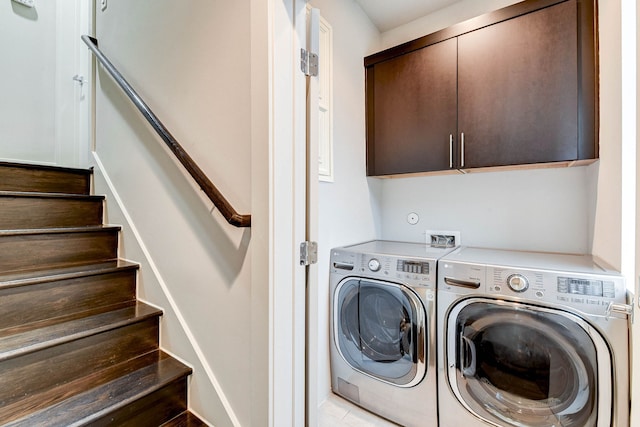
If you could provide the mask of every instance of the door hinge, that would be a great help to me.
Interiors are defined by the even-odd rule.
[[[308,52],[305,48],[301,48],[301,70],[305,75],[310,76],[318,76],[318,63],[319,59],[317,54]]]
[[[305,241],[300,244],[300,265],[305,266],[317,263],[317,255],[318,253],[317,242],[309,241]]]

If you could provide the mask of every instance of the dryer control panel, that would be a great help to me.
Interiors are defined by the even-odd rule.
[[[552,304],[563,307],[569,307],[585,313],[606,316],[610,314],[613,305],[627,304],[627,296],[624,279],[620,274],[605,270],[595,263],[591,256],[526,253],[507,254],[503,251],[489,250],[482,251],[477,248],[469,251],[478,262],[463,259],[464,250],[445,257],[439,261],[438,291],[444,291],[462,295],[482,295],[545,304]],[[517,263],[523,266],[502,265],[498,263],[500,257],[504,258],[506,262]],[[526,263],[530,259],[539,262],[535,269],[529,266],[535,262]],[[547,264],[550,268],[542,268]]]

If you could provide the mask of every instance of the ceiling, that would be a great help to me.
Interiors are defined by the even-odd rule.
[[[402,25],[459,1],[461,0],[355,0],[361,7],[381,32],[384,32]]]

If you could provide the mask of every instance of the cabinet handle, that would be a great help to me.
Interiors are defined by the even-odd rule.
[[[453,168],[453,136],[454,135],[450,134],[449,139],[450,157],[449,168]]]
[[[464,133],[461,133],[461,167],[462,169],[465,165],[465,142]]]

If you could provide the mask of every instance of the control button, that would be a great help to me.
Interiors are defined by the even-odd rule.
[[[380,270],[381,266],[380,262],[377,259],[373,258],[370,260],[369,261],[368,266],[371,271],[376,272]]]
[[[541,298],[545,297],[544,296],[544,293],[542,291],[538,291],[535,293],[536,297]]]
[[[518,274],[514,274],[509,276],[507,280],[508,285],[513,291],[518,292],[523,292],[527,290],[529,286],[529,281],[522,275]]]
[[[499,286],[495,286],[494,289],[496,292],[500,292],[501,291],[501,287]]]

